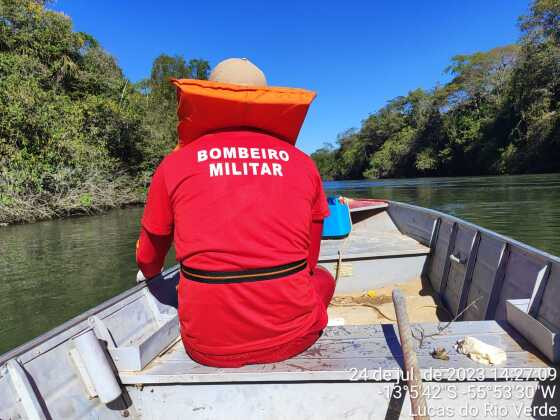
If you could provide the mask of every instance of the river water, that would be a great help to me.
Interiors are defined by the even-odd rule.
[[[44,222],[28,225],[0,227],[0,354],[46,331],[134,285],[137,269],[134,262],[135,242],[137,238],[142,208],[130,208],[112,211],[103,215]],[[397,180],[325,182],[325,187],[329,195],[339,194],[354,197],[369,197],[395,200],[441,210],[511,237],[556,255],[560,254],[560,174],[548,175],[453,178],[430,178]],[[168,264],[173,263],[173,256],[169,255]]]

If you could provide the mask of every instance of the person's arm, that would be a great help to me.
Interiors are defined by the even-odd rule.
[[[173,240],[173,214],[171,202],[166,186],[163,165],[160,165],[154,174],[149,189],[146,203],[141,223],[142,227],[136,250],[136,260],[139,268],[144,277],[148,279],[153,277],[160,273],[167,253]]]
[[[321,239],[323,227],[323,220],[318,221],[314,221],[311,223],[310,238],[310,245],[308,257],[307,262],[311,273],[313,273],[317,264],[319,256],[320,251]]]
[[[324,220],[329,214],[328,204],[320,176],[315,166],[313,166],[313,171],[315,172],[316,186],[315,195],[312,208],[312,218],[310,230],[310,244],[308,256],[308,265],[311,272],[313,273],[318,261]]]
[[[140,270],[146,279],[149,279],[158,275],[163,267],[165,258],[173,240],[172,234],[164,236],[154,235],[142,228],[137,244],[136,257],[137,264]]]

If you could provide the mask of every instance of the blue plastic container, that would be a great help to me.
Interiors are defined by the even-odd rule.
[[[338,197],[328,197],[327,199],[330,215],[324,221],[322,236],[323,239],[338,239],[343,238],[349,235],[351,231],[351,221],[349,208],[347,204],[344,204],[339,201]]]

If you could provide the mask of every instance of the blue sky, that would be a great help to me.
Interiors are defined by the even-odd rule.
[[[163,1],[59,0],[49,6],[72,17],[75,30],[89,33],[96,37],[105,49],[115,57],[127,76],[134,81],[148,77],[153,59],[161,53],[182,55],[186,58],[205,58],[213,65],[228,57],[247,57],[264,70],[270,85],[301,87],[317,91],[318,96],[310,110],[297,144],[300,148],[309,153],[328,142],[334,143],[338,134],[349,128],[359,127],[362,120],[392,99],[418,87],[429,88],[450,78],[442,72],[454,55],[489,49],[517,41],[520,35],[516,19],[528,10],[529,2],[525,0],[491,0],[403,1],[399,0],[329,1],[285,0],[281,2],[252,1]]]

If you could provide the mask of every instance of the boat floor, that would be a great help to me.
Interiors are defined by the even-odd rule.
[[[438,296],[428,282],[423,282],[419,277],[407,282],[371,289],[367,293],[338,295],[334,297],[328,309],[329,319],[329,325],[359,325],[385,323],[396,323],[396,317],[392,297],[392,288],[399,288],[405,297],[407,305],[407,309],[411,322],[436,323],[440,321],[447,321],[451,318],[449,313],[440,302]]]

